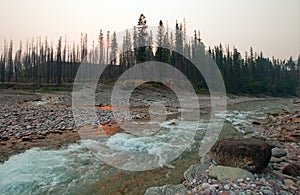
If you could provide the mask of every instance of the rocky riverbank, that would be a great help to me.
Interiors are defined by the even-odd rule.
[[[37,147],[56,148],[52,145],[66,145],[77,141],[81,138],[77,132],[78,128],[75,125],[71,106],[72,104],[71,92],[62,92],[42,93],[37,91],[15,90],[6,89],[8,90],[0,90],[0,162],[7,160],[9,156],[22,152],[32,147]],[[175,94],[166,89],[156,88],[146,85],[136,89],[132,95],[130,102],[132,106],[132,118],[137,120],[149,118],[148,106],[154,101],[163,103],[166,107],[167,111],[176,115],[178,114],[178,101]],[[110,106],[110,101],[111,91],[113,86],[107,85],[100,87],[96,92],[96,109],[99,121],[94,123],[94,128],[103,129],[108,135],[116,133],[120,130],[113,119],[113,115],[111,109],[105,109],[105,106]],[[258,98],[239,97],[233,96],[227,100],[229,104],[234,104],[246,101],[258,100]],[[210,104],[210,97],[206,95],[199,95],[199,103],[202,108],[209,108]],[[89,116],[84,116],[80,120],[85,121]],[[52,141],[53,140],[60,140],[61,137],[61,141]]]
[[[232,195],[237,194],[265,194],[269,195],[276,194],[299,194],[300,186],[300,124],[300,118],[299,101],[294,101],[293,109],[289,111],[284,110],[280,112],[273,113],[269,113],[267,120],[261,121],[253,121],[253,125],[259,126],[254,134],[245,135],[246,138],[240,138],[225,140],[221,140],[214,145],[209,153],[201,158],[201,162],[192,166],[185,172],[184,176],[185,180],[180,184],[176,185],[167,185],[159,187],[153,187],[148,189],[145,194],[149,195],[156,194],[220,194],[224,195],[228,194]]]

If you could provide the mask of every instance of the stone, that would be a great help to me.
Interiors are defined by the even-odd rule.
[[[209,172],[209,176],[213,177],[221,181],[224,181],[234,179],[247,178],[254,179],[254,175],[248,171],[238,168],[233,167],[221,166],[216,166],[212,168],[211,168]]]
[[[284,161],[284,159],[275,157],[271,157],[270,162],[275,163],[279,163]]]
[[[229,195],[231,194],[227,191],[223,191],[219,194],[222,195]]]
[[[284,174],[295,177],[299,177],[300,175],[300,160],[297,161],[289,163],[283,167],[282,172]]]
[[[296,117],[291,120],[295,123],[299,123],[300,119],[297,117]]]
[[[204,183],[201,185],[202,189],[207,190],[205,189],[210,189],[211,185],[207,183]]]
[[[5,136],[1,136],[3,137],[0,137],[0,140],[5,141],[9,140],[9,137]]]
[[[253,121],[252,124],[255,125],[261,125],[261,122],[257,121]]]
[[[168,185],[157,187],[151,187],[147,189],[144,195],[166,195],[183,194],[187,194],[188,190],[181,184],[175,185],[168,184],[170,185]]]
[[[295,185],[295,183],[290,179],[285,179],[284,181],[285,185],[290,186]]]
[[[201,174],[199,173],[205,172],[205,168],[200,164],[193,164],[195,165],[191,165],[184,173],[184,177],[186,181],[191,182],[193,181],[194,177],[197,174]]]
[[[241,188],[244,190],[248,189],[247,188],[247,185],[244,183],[240,183]]]
[[[226,184],[225,186],[224,184],[224,189],[226,190],[230,190],[230,185]]]
[[[275,195],[274,192],[273,192],[269,190],[262,190],[263,195]]]
[[[219,165],[235,167],[241,168],[253,172],[261,172],[268,164],[271,158],[271,150],[272,148],[270,144],[260,139],[248,138],[231,138],[217,141],[213,146],[210,151],[210,155],[212,159],[216,161]]]
[[[23,143],[24,142],[27,141],[31,141],[33,139],[29,136],[26,136],[22,138]]]
[[[272,151],[272,156],[278,158],[280,158],[287,155],[287,152],[283,149],[277,148],[273,148]]]
[[[297,191],[298,190],[299,192],[299,188],[298,188],[294,186],[289,186],[289,189],[293,191]]]
[[[38,135],[34,137],[36,138],[34,139],[45,139],[47,137],[43,135]]]
[[[237,178],[237,182],[241,183],[245,181],[244,180],[243,178],[239,178],[238,180]]]

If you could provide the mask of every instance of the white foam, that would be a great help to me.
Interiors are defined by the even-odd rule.
[[[99,178],[98,172],[102,169],[103,164],[87,151],[83,144],[73,144],[66,148],[55,150],[44,150],[37,148],[30,149],[20,154],[12,156],[11,158],[0,165],[0,194],[31,194],[54,193],[62,194],[67,192],[71,189],[76,188],[76,183],[84,183],[86,180]]]

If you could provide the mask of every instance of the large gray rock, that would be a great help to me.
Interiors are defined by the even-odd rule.
[[[145,195],[175,195],[173,194],[183,195],[187,194],[187,190],[188,191],[184,186],[180,184],[176,185],[172,185],[171,184],[167,185],[158,187],[151,187],[146,190]]]
[[[287,152],[283,149],[277,148],[273,148],[272,151],[272,156],[277,157],[275,158],[280,158],[287,155]]]
[[[248,138],[233,138],[227,139],[217,141],[211,149],[210,154],[211,158],[216,161],[220,165],[241,168],[253,172],[261,172],[268,164],[271,158],[271,152],[272,146],[266,142],[260,139]]]
[[[238,168],[223,166],[214,166],[216,167],[212,167],[209,172],[209,176],[213,177],[221,181],[223,181],[233,179],[242,179],[247,178],[254,179],[254,175],[248,171]]]

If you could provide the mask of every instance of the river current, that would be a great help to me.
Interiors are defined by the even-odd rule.
[[[94,156],[86,146],[90,144],[95,144],[93,140],[82,140],[78,143],[67,146],[57,150],[48,150],[41,148],[32,148],[20,154],[12,156],[0,166],[0,194],[85,194],[89,193],[102,194],[142,194],[148,187],[172,183],[178,183],[182,180],[184,171],[191,165],[199,161],[198,151],[198,147],[203,137],[208,120],[207,120],[209,113],[203,119],[199,125],[191,147],[167,166],[147,171],[127,171],[121,170],[106,164]],[[246,131],[253,126],[251,120],[260,119],[265,119],[268,113],[279,111],[282,109],[290,110],[291,101],[288,99],[271,99],[265,100],[245,102],[229,106],[226,113],[218,116],[225,120],[221,136],[228,137],[233,134]],[[150,136],[146,137],[136,137],[123,133],[118,133],[111,137],[107,141],[107,146],[122,151],[141,151],[151,153],[156,153],[164,142]],[[165,128],[166,132],[163,136],[167,137],[176,123],[176,119],[162,122],[161,126]]]

